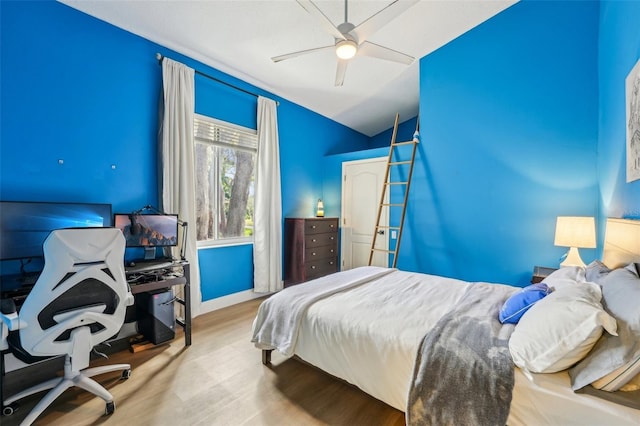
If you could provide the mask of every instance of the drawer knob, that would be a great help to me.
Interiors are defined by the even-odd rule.
[[[334,240],[334,237],[332,236],[329,238],[332,240]]]
[[[316,256],[316,253],[314,252],[313,251],[312,256]]]
[[[333,253],[334,253],[334,250],[332,248],[330,252]]]
[[[316,242],[317,240],[316,239],[312,239],[312,242]]]
[[[316,227],[316,225],[312,225],[312,229],[315,229]]]
[[[329,264],[332,265],[335,263],[332,261],[330,261]]]
[[[316,269],[316,266],[312,266],[312,269]]]

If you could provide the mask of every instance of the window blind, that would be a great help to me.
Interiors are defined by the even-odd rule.
[[[194,137],[196,141],[212,143],[216,145],[225,146],[237,149],[242,149],[254,152],[257,152],[257,134],[256,130],[251,129],[229,123],[224,122],[196,114],[194,120]]]

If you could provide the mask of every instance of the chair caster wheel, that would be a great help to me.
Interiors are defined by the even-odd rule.
[[[130,378],[132,371],[131,369],[126,369],[128,370],[123,370],[121,375],[121,379],[124,380]]]
[[[105,415],[111,415],[115,410],[115,404],[112,400],[112,402],[107,402],[106,404],[105,411]]]
[[[2,407],[2,414],[5,416],[10,416],[14,414],[18,407],[19,406],[15,403]]]

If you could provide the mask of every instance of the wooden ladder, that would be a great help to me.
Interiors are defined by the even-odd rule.
[[[371,266],[375,252],[383,252],[393,257],[392,268],[396,267],[398,254],[400,246],[407,203],[410,187],[417,145],[419,144],[418,127],[419,120],[417,120],[416,129],[412,141],[396,142],[397,133],[399,122],[399,114],[396,114],[387,163],[385,179],[380,200],[370,252],[368,265]],[[377,235],[383,235],[385,231],[389,232],[398,231],[396,243],[393,250],[386,248],[376,248]],[[391,219],[390,208],[401,208],[400,220],[398,226],[382,225],[380,223],[382,212],[385,207],[390,209],[387,213],[389,220]],[[402,203],[391,203],[391,187],[403,188]],[[411,146],[411,151],[410,160],[406,160],[399,154],[404,153],[402,147]],[[409,170],[406,174],[406,180],[392,180],[400,177],[401,168],[408,166]],[[385,203],[387,192],[389,192],[388,202]],[[396,173],[392,173],[392,168],[395,168]]]

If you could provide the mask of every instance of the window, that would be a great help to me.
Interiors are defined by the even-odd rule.
[[[257,152],[257,131],[196,114],[194,125],[196,176],[196,207],[197,221],[196,228],[198,245],[202,246],[229,243],[252,241],[254,210],[254,169]]]

